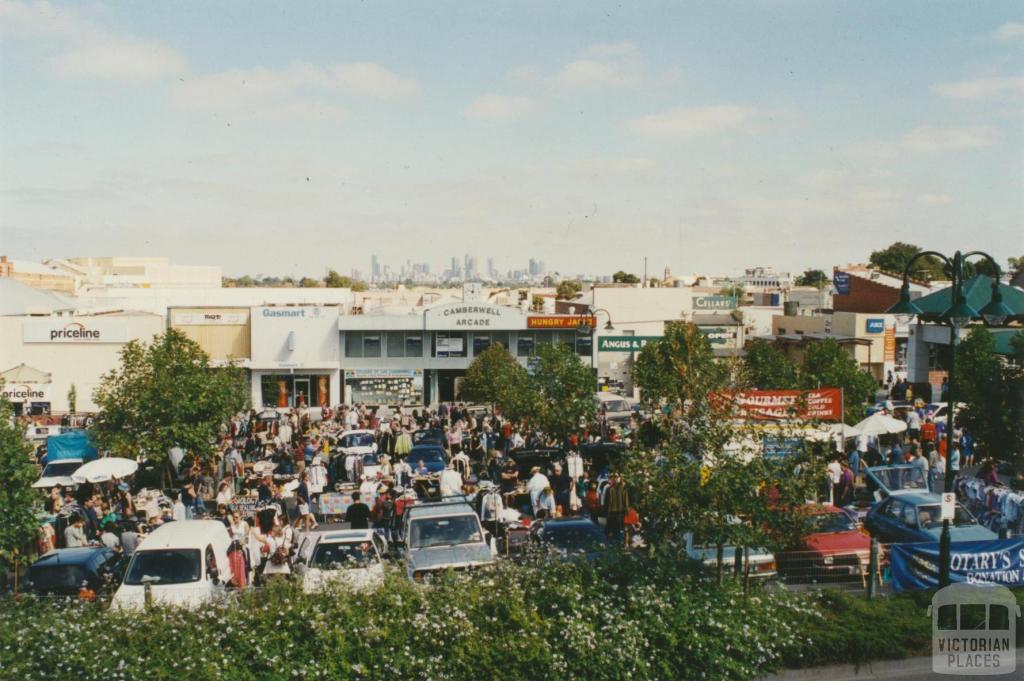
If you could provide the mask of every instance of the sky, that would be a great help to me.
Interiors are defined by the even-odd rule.
[[[862,261],[897,239],[949,253],[959,248],[986,250],[1001,261],[1024,252],[1024,10],[1018,2],[830,2],[783,0],[696,2],[298,2],[0,2],[0,253],[23,259],[93,255],[166,255],[179,264],[222,264],[226,274],[323,275],[327,269],[368,271],[371,253],[395,267],[408,260],[440,268],[454,256],[493,257],[498,269],[524,269],[532,256],[561,273],[640,271],[646,255],[651,272],[731,274],[759,265],[792,272]]]

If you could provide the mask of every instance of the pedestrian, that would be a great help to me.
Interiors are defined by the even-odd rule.
[[[612,474],[605,496],[605,505],[607,509],[607,520],[605,529],[606,533],[610,538],[617,539],[622,536],[624,529],[624,520],[629,507],[629,496],[628,491],[618,472]]]
[[[444,497],[456,496],[462,493],[463,478],[461,474],[456,470],[454,461],[450,461],[441,475],[439,481],[441,496]]]
[[[553,474],[550,481],[555,495],[555,501],[561,512],[561,515],[568,515],[570,508],[570,497],[574,487],[574,483],[572,477],[565,471],[560,463],[555,463],[553,467]]]
[[[369,507],[361,501],[361,496],[359,492],[354,492],[352,495],[353,502],[347,509],[344,518],[344,522],[349,523],[352,529],[368,529],[371,515]]]
[[[300,474],[300,482],[295,492],[298,503],[297,513],[302,525],[304,531],[308,532],[316,529],[317,523],[312,512],[312,500],[310,496],[308,471]]]
[[[535,466],[531,470],[531,477],[527,483],[526,489],[530,496],[531,508],[536,510],[539,498],[544,489],[551,486],[550,482],[547,477],[541,471],[540,467]]]
[[[831,460],[827,466],[827,472],[831,484],[832,494],[832,503],[838,506],[840,497],[840,485],[842,473],[842,467],[839,458],[836,457]]]
[[[76,514],[71,523],[65,530],[64,537],[66,548],[73,548],[87,546],[89,542],[88,541],[85,530],[85,519],[80,515]]]

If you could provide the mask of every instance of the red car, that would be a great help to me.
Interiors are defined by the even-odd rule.
[[[850,516],[840,509],[830,505],[807,506],[805,512],[811,516],[812,531],[801,539],[799,546],[793,550],[777,553],[778,571],[783,580],[791,582],[813,582],[858,579],[863,582],[868,573],[871,539]]]

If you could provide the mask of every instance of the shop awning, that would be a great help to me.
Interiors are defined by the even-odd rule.
[[[912,302],[921,310],[919,318],[924,321],[934,322],[941,321],[941,316],[951,307],[952,287],[948,287],[916,299]],[[964,282],[963,289],[967,304],[979,311],[991,301],[992,278],[984,275],[977,275]],[[1004,304],[1008,306],[1013,313],[1007,321],[1024,322],[1024,291],[1015,287],[1000,283],[999,288]]]

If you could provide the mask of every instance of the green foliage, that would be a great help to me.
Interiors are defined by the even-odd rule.
[[[637,275],[620,270],[614,273],[612,279],[613,283],[620,283],[633,284],[640,283],[640,279]]]
[[[328,288],[348,288],[356,292],[365,291],[367,287],[366,283],[346,276],[341,275],[336,271],[331,269],[325,277],[323,281]]]
[[[556,291],[556,298],[562,300],[572,300],[581,291],[582,287],[580,282],[573,280],[564,280],[558,283]]]
[[[876,268],[901,276],[906,266],[913,257],[923,249],[915,245],[902,242],[895,242],[885,249],[872,252],[869,258],[869,263]],[[940,260],[932,256],[928,256],[918,260],[915,265],[915,269],[911,272],[911,276],[919,279],[930,280],[939,280],[946,279],[945,266]]]
[[[98,446],[116,456],[134,458],[141,453],[157,463],[166,461],[170,448],[178,446],[206,461],[212,456],[212,446],[223,423],[247,405],[247,380],[242,369],[232,366],[216,368],[210,366],[209,357],[196,343],[176,329],[169,329],[148,345],[133,340],[121,350],[121,366],[104,375],[93,396],[100,410],[90,430]]]
[[[320,280],[309,277],[303,277],[299,282],[299,286],[303,288],[319,288],[321,283]]]
[[[13,408],[7,400],[0,398],[0,479],[3,483],[0,487],[0,564],[13,561],[23,546],[33,540],[39,524],[36,520],[38,493],[30,487],[39,475],[31,460],[32,447],[24,440],[23,433],[13,415]]]
[[[877,381],[867,372],[862,370],[854,358],[833,338],[827,338],[821,341],[808,344],[805,352],[803,365],[799,373],[802,389],[812,389],[825,386],[843,388],[845,407],[844,420],[851,425],[863,419],[864,405],[873,395],[877,387]]]
[[[799,381],[797,368],[773,342],[763,339],[755,339],[747,345],[744,360],[746,382],[753,388],[764,390],[784,390],[795,389],[799,387]]]
[[[67,397],[69,405],[69,412],[72,414],[76,414],[77,410],[77,389],[75,384],[71,384]]]
[[[596,408],[592,398],[596,388],[596,382],[592,371],[582,363],[571,346],[559,343],[540,345],[537,350],[538,364],[529,381],[529,388],[534,397],[534,421],[548,434],[564,440],[583,423],[593,418]]]
[[[957,345],[956,367],[952,398],[958,403],[964,402],[965,406],[958,416],[958,422],[967,427],[974,436],[980,453],[1001,458],[1024,458],[1024,373],[1021,361],[1024,357],[1024,333],[1018,333],[1012,341],[1019,357],[1016,366],[1006,364],[995,352],[995,337],[984,327],[975,325]]]
[[[530,390],[528,373],[501,343],[493,343],[475,357],[460,385],[460,398],[475,403],[488,403],[498,406],[505,415],[514,419],[519,419],[531,414],[533,410],[534,393]]]
[[[795,281],[795,285],[800,286],[813,286],[820,289],[825,287],[831,282],[831,278],[827,274],[821,270],[815,269],[809,269],[804,271],[802,275],[798,276]]]
[[[1008,258],[1008,272],[1011,276],[1015,276],[1024,270],[1024,255],[1019,257],[1012,257]]]
[[[539,312],[543,311],[544,305],[544,296],[538,295],[533,295],[531,301],[531,310],[535,312]]]
[[[720,295],[733,297],[742,302],[744,298],[745,292],[741,285],[734,285],[726,286],[720,289],[718,294]]]

